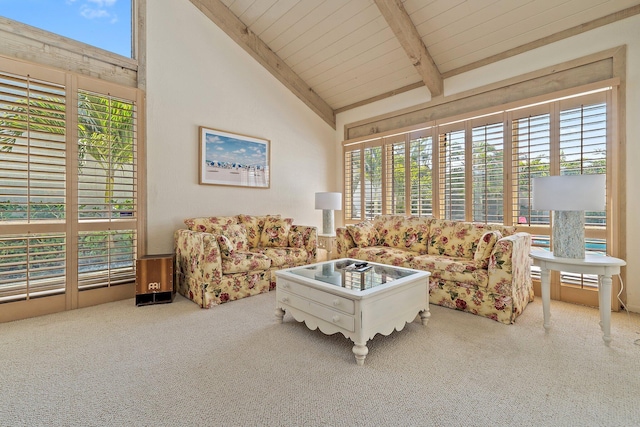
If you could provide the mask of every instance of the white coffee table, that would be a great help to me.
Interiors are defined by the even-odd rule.
[[[353,351],[358,365],[362,365],[368,352],[367,341],[373,338],[377,333],[388,335],[395,330],[401,330],[419,314],[423,325],[427,324],[430,315],[428,299],[428,282],[429,272],[396,267],[369,262],[367,271],[355,271],[352,266],[364,262],[351,259],[340,259],[321,263],[276,271],[276,316],[282,323],[285,312],[290,313],[296,321],[304,322],[309,329],[314,330],[318,328],[325,334],[330,335],[339,332],[354,343]]]

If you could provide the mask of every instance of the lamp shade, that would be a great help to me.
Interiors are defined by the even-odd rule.
[[[330,210],[341,210],[342,204],[342,193],[332,192],[319,192],[315,194],[315,209]]]
[[[533,178],[532,196],[532,208],[536,210],[575,211],[601,211],[605,209],[606,201],[605,197],[606,183],[606,178],[604,174],[592,174],[590,175],[576,175],[550,176]]]

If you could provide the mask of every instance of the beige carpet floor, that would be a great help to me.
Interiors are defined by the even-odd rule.
[[[179,295],[172,304],[135,307],[133,299],[0,325],[0,426],[520,426],[640,426],[640,346],[633,342],[640,338],[640,315],[613,313],[611,347],[603,345],[596,309],[552,301],[552,330],[546,334],[542,326],[542,306],[538,298],[512,326],[432,305],[432,318],[425,328],[417,319],[399,332],[372,339],[364,366],[356,366],[349,341],[340,335],[327,336],[310,330],[287,314],[282,325],[274,317],[275,295],[274,291],[204,310]]]

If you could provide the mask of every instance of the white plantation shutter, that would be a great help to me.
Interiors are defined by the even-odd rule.
[[[375,216],[383,213],[383,182],[382,159],[383,153],[382,146],[369,147],[364,149],[364,217],[367,219],[373,219]]]
[[[344,160],[345,161],[344,168],[344,215],[347,220],[359,220],[363,219],[362,204],[361,166],[362,150],[358,148],[356,149],[349,149],[345,151]]]
[[[576,100],[567,100],[560,104],[559,123],[560,175],[597,174],[606,174],[607,128],[607,111],[604,93],[598,93],[590,96],[576,104]],[[606,211],[585,212],[585,223],[586,227],[585,238],[586,250],[603,253],[607,253],[607,242],[604,236],[606,229]],[[594,275],[585,275],[561,272],[561,283],[584,288],[598,288],[598,277]]]
[[[513,176],[512,184],[513,194],[514,214],[519,224],[550,224],[549,211],[532,210],[532,184],[535,177],[547,176],[551,174],[551,117],[549,113],[543,113],[512,119],[511,136],[513,148],[512,164]]]
[[[31,298],[47,294],[64,292],[66,279],[66,241],[64,220],[67,216],[66,195],[66,127],[65,86],[28,77],[0,72],[0,226],[3,230],[0,236],[0,301]]]
[[[472,146],[473,154],[472,177],[472,209],[473,221],[489,223],[503,223],[504,181],[503,177],[504,163],[504,126],[502,122],[472,128]]]
[[[113,97],[109,95],[80,91],[78,95],[79,157],[78,188],[78,218],[80,231],[78,238],[78,288],[83,289],[126,283],[135,280],[137,196],[136,129],[136,110],[133,101]]]
[[[459,220],[465,220],[465,130],[459,130],[440,134],[439,139],[439,172],[440,178],[439,182],[440,202],[440,217],[444,219]]]
[[[385,213],[392,214],[403,214],[407,212],[406,199],[406,179],[405,156],[406,147],[404,134],[393,139],[386,139],[384,144],[385,156],[385,166],[384,170],[386,194],[385,209]]]
[[[433,176],[432,178],[433,160],[432,156],[433,148],[433,140],[431,136],[421,135],[411,139],[410,144],[410,166],[411,180],[410,187],[411,191],[410,198],[410,207],[412,215],[421,216],[429,216],[433,214],[433,205],[432,201],[433,195]]]
[[[607,119],[606,102],[587,105],[581,105],[560,111],[560,120],[559,124],[560,132],[559,142],[560,146],[560,175],[606,174],[606,148]],[[606,222],[605,210],[598,212],[586,212],[585,222],[587,226],[604,226]]]

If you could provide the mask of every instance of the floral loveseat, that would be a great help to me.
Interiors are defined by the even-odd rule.
[[[291,218],[282,218],[278,215],[257,216],[237,215],[238,216],[193,218],[184,221],[188,229],[177,230],[174,235],[175,251],[175,272],[177,291],[204,308],[268,291],[275,288],[275,270],[316,262],[317,244],[317,227],[294,225]]]
[[[339,258],[345,257],[412,268],[431,272],[429,283],[429,298],[431,303],[480,315],[508,324],[512,323],[534,297],[530,271],[530,258],[531,236],[527,233],[515,233],[515,227],[492,224],[485,224],[420,217],[409,217],[393,215],[379,215],[372,220],[337,229],[336,248]]]

